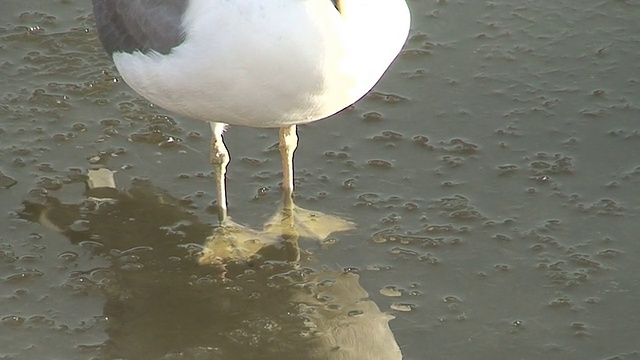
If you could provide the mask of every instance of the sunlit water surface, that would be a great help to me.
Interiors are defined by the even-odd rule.
[[[411,1],[413,28],[405,49],[372,94],[328,120],[300,127],[300,145],[296,154],[296,203],[301,207],[348,218],[357,224],[357,230],[335,234],[323,241],[301,241],[302,258],[299,263],[236,264],[221,276],[219,269],[196,265],[196,252],[215,226],[214,181],[208,160],[209,126],[162,111],[137,96],[122,81],[97,42],[88,0],[1,0],[0,13],[0,359],[283,359],[334,359],[348,350],[352,359],[388,358],[381,352],[399,347],[406,359],[640,359],[639,203],[640,185],[640,4],[635,1],[582,0]],[[233,159],[229,169],[230,212],[236,221],[258,230],[279,206],[281,173],[275,130],[231,128],[225,137]],[[86,187],[88,169],[111,168],[119,191],[100,201]],[[353,350],[327,342],[330,335],[353,339]]]

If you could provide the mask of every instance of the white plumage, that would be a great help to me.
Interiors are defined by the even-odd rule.
[[[153,53],[116,53],[113,57],[117,67],[127,84],[150,101],[168,110],[199,120],[257,127],[279,127],[310,122],[327,117],[350,105],[366,94],[377,82],[403,45],[409,26],[409,12],[403,0],[348,0],[343,2],[344,14],[337,12],[332,3],[326,0],[257,0],[233,1],[191,0],[183,17],[186,40],[168,55]]]

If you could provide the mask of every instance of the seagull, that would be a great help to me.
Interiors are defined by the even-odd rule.
[[[296,126],[326,118],[349,106],[364,96],[379,80],[399,53],[407,38],[410,24],[410,13],[405,0],[92,0],[99,39],[125,82],[135,91],[150,102],[176,114],[210,123],[212,134],[210,159],[216,176],[218,216],[221,225],[227,222],[226,169],[231,157],[223,141],[223,133],[228,125],[268,128],[279,128],[279,143],[283,172],[282,190],[290,199],[294,188],[293,155],[298,143]]]

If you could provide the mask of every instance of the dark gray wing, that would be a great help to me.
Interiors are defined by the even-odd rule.
[[[166,55],[175,47],[179,45],[186,39],[182,26],[182,18],[189,0],[92,0],[99,38],[108,53],[121,52],[131,53],[137,51],[145,52],[155,51]]]

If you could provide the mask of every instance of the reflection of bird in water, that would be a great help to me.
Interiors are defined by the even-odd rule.
[[[102,358],[153,359],[292,359],[337,360],[401,359],[401,352],[388,323],[392,317],[379,309],[359,283],[358,275],[326,269],[315,271],[289,259],[290,249],[280,246],[264,246],[256,251],[255,261],[230,263],[224,278],[220,276],[218,267],[200,266],[188,255],[209,230],[209,226],[187,211],[167,193],[155,188],[147,181],[134,181],[132,189],[116,190],[112,171],[102,169],[89,172],[85,199],[65,203],[56,198],[57,192],[36,194],[26,205],[20,216],[63,234],[74,244],[91,244],[92,253],[107,257],[110,263],[108,271],[98,271],[105,277],[97,280],[106,300],[103,312],[105,330],[108,340],[100,346]],[[84,272],[80,268],[73,272],[86,283],[96,281],[92,271]],[[293,249],[298,243],[294,233],[283,234]],[[69,188],[59,193],[68,195],[80,189],[71,183]]]
[[[348,106],[366,94],[380,78],[401,49],[409,29],[409,11],[404,0],[129,0],[92,0],[99,36],[105,48],[111,55],[123,79],[136,91],[150,101],[166,109],[192,118],[210,122],[213,133],[211,148],[211,161],[215,169],[219,218],[222,225],[235,225],[227,220],[225,173],[230,157],[221,137],[227,124],[280,129],[280,149],[283,168],[283,190],[290,195],[294,187],[292,161],[297,142],[296,126],[325,118]],[[295,222],[304,222],[308,217],[285,200],[286,210]]]

